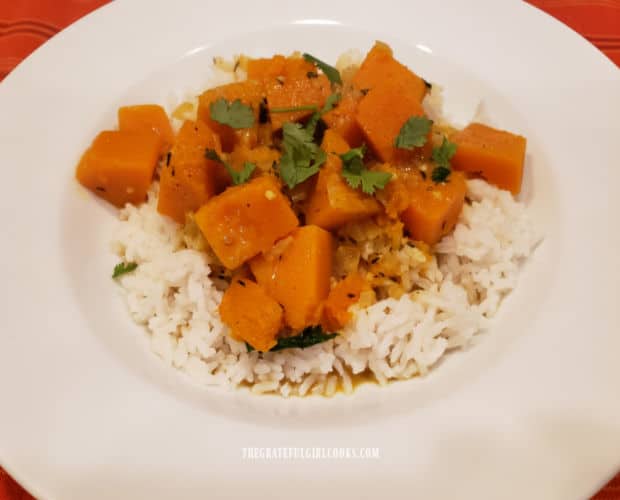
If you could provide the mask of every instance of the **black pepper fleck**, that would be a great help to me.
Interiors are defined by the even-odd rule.
[[[241,286],[245,287],[246,285],[244,281],[242,280],[238,280],[238,282]]]

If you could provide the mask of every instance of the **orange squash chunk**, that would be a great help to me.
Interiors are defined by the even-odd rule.
[[[279,162],[281,154],[277,149],[274,149],[267,146],[258,146],[254,148],[249,148],[241,145],[236,147],[229,156],[230,164],[237,170],[241,170],[243,167],[245,162],[250,162],[256,165],[258,170],[264,172],[269,172],[272,168],[273,164]]]
[[[377,214],[382,210],[378,201],[371,196],[349,186],[342,176],[342,162],[339,156],[349,150],[348,143],[334,132],[328,129],[325,133],[321,149],[329,153],[326,162],[318,175],[315,186],[309,197],[304,210],[306,222],[330,230],[352,221],[360,220]]]
[[[199,103],[197,115],[199,119],[203,121],[214,131],[219,135],[223,151],[231,152],[236,144],[243,143],[251,147],[256,146],[259,121],[260,103],[264,95],[263,85],[255,81],[244,81],[223,85],[207,90],[199,96]],[[210,105],[221,98],[231,102],[238,100],[247,105],[251,106],[254,114],[254,125],[247,129],[235,129],[211,119]]]
[[[83,155],[76,169],[76,178],[85,187],[91,190],[97,195],[120,208],[127,203],[137,204],[146,200],[146,195],[152,180],[154,170],[158,162],[160,151],[160,138],[154,133],[150,131],[104,131],[97,136],[90,147]]]
[[[266,94],[271,123],[274,130],[280,129],[285,122],[295,122],[311,115],[314,111],[310,110],[279,113],[273,112],[273,109],[306,106],[316,106],[317,110],[323,106],[331,91],[330,83],[325,75],[320,75],[311,78],[304,74],[300,76],[285,76],[281,83],[277,80],[266,84]]]
[[[118,110],[118,122],[120,131],[140,131],[149,130],[155,132],[161,139],[161,154],[166,153],[173,144],[174,136],[169,119],[165,111],[161,106],[152,104],[147,104],[143,105],[139,105],[120,107]]]
[[[463,205],[467,189],[464,174],[453,171],[445,183],[435,183],[429,179],[409,186],[411,199],[410,205],[401,215],[401,219],[414,240],[419,240],[431,245],[435,244],[444,236],[454,229]]]
[[[359,301],[362,292],[370,289],[370,286],[362,276],[354,272],[336,284],[330,291],[327,299],[324,304],[321,323],[325,331],[336,331],[344,327],[351,320],[351,314],[348,310],[352,305]]]
[[[499,188],[511,191],[515,195],[519,193],[521,189],[526,148],[526,141],[525,137],[477,123],[472,123],[463,130],[452,135],[451,141],[457,144],[457,150],[451,161],[453,168],[482,177]]]
[[[231,330],[231,336],[237,340],[244,341],[259,351],[267,351],[277,344],[276,337],[282,326],[283,313],[280,305],[274,299],[269,296],[263,287],[248,279],[236,278],[231,284],[224,294],[219,309],[222,320]]]
[[[424,116],[424,111],[415,92],[387,83],[372,88],[361,100],[357,110],[356,119],[369,145],[378,158],[384,162],[396,163],[409,161],[413,158],[428,155],[431,147],[430,134],[425,146],[408,150],[396,148],[394,142],[404,124],[411,116]]]
[[[290,237],[278,243],[282,248],[277,251],[255,257],[250,262],[251,269],[258,283],[266,289],[268,294],[283,306],[285,323],[297,331],[309,326],[319,324],[321,313],[321,305],[329,293],[333,253],[333,241],[330,233],[316,226],[308,225],[297,229]]]
[[[386,82],[397,85],[408,90],[418,102],[421,102],[426,94],[427,88],[424,80],[394,58],[392,50],[389,46],[381,42],[376,42],[365,58],[352,80],[352,84],[359,90],[369,90]]]
[[[270,58],[249,59],[247,66],[247,76],[249,80],[255,80],[265,82],[270,82],[276,79],[294,78],[300,78],[303,76],[308,76],[309,71],[316,73],[316,68],[313,63],[307,61],[301,57],[286,57],[282,55],[276,55]]]
[[[356,114],[359,98],[349,93],[344,95],[336,107],[322,116],[323,120],[329,129],[335,132],[344,138],[351,147],[357,147],[361,145],[363,141],[363,136],[362,131],[356,120]]]
[[[287,64],[287,58],[282,55],[276,55],[270,58],[260,58],[248,60],[247,67],[247,76],[248,80],[269,81],[277,78],[277,77],[285,75],[285,68]]]
[[[160,213],[170,217],[180,223],[184,223],[187,212],[193,212],[202,206],[216,191],[216,182],[221,165],[205,158],[205,148],[220,150],[219,138],[209,127],[202,122],[185,121],[182,126],[175,140],[169,159],[162,169],[160,175],[160,188],[157,208]]]
[[[259,253],[269,250],[277,240],[292,232],[300,223],[290,206],[288,200],[281,192],[278,182],[270,175],[256,178],[245,184],[229,188],[221,194],[212,198],[196,213],[195,220],[213,250],[224,266],[233,270]]]
[[[324,133],[321,145],[321,147],[325,152],[334,154],[338,155],[346,153],[350,150],[350,146],[348,142],[339,134],[336,131],[328,129]]]
[[[268,109],[296,107],[303,106],[315,106],[320,109],[331,92],[329,80],[323,75],[318,75],[315,65],[299,57],[286,57],[277,55],[268,59],[256,59],[248,61],[248,79],[262,82],[265,87]],[[313,110],[278,113],[270,113],[271,123],[274,131],[280,129],[285,122],[292,122],[301,120],[309,116]]]

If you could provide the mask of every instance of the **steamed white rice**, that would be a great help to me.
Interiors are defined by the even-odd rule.
[[[181,227],[156,212],[157,184],[151,189],[148,202],[138,207],[128,205],[121,213],[119,226],[114,238],[114,250],[125,259],[140,264],[133,273],[122,276],[119,280],[133,320],[146,327],[153,351],[166,363],[180,370],[201,385],[237,386],[248,383],[256,393],[275,392],[283,395],[332,394],[340,387],[346,392],[352,391],[354,375],[368,372],[380,383],[426,374],[447,352],[467,345],[473,336],[486,329],[488,321],[496,312],[503,297],[516,286],[520,265],[530,254],[537,240],[525,208],[508,193],[491,186],[482,180],[469,180],[467,199],[454,233],[444,238],[436,247],[437,255],[416,279],[420,290],[397,299],[388,298],[362,310],[354,310],[354,318],[336,339],[305,349],[290,349],[273,353],[247,352],[246,345],[231,338],[218,313],[222,292],[217,290],[209,277],[210,270],[208,254],[184,247]]]

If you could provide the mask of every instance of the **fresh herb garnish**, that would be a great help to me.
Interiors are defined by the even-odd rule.
[[[121,262],[114,267],[113,272],[112,278],[114,279],[120,276],[133,271],[138,267],[138,264],[134,262],[130,262],[126,263],[125,262]]]
[[[449,168],[442,166],[437,166],[432,170],[431,178],[433,182],[438,183],[445,182],[450,174],[451,174],[451,170]]]
[[[293,188],[318,172],[320,166],[326,161],[326,154],[314,142],[314,130],[310,131],[296,123],[287,122],[282,126],[283,134],[283,151],[280,162],[279,169],[282,180],[287,184],[289,188]]]
[[[221,158],[215,150],[207,148],[205,152],[206,158],[219,163],[223,165],[231,177],[233,184],[236,185],[242,184],[248,181],[256,167],[256,165],[249,162],[245,162],[241,172],[234,169],[226,162]]]
[[[277,344],[268,351],[273,352],[291,348],[306,348],[335,338],[339,334],[335,333],[325,333],[320,326],[311,326],[306,328],[299,334],[295,336],[281,338],[277,339]],[[246,342],[247,353],[255,350],[251,345]]]
[[[231,127],[236,129],[249,128],[254,124],[254,114],[251,107],[243,103],[238,99],[230,102],[223,98],[219,98],[210,105],[210,118],[217,122]]]
[[[304,52],[303,57],[305,60],[314,64],[324,73],[331,83],[342,84],[341,76],[338,70],[332,66],[331,66],[315,57]]]
[[[457,148],[456,144],[449,141],[444,137],[441,146],[433,148],[432,155],[432,160],[439,166],[449,168],[450,166],[450,161],[456,152]]]
[[[326,100],[325,104],[321,110],[321,114],[324,114],[332,110],[336,104],[340,101],[341,97],[341,93],[332,93]]]
[[[376,189],[383,189],[391,179],[392,174],[388,172],[379,172],[366,169],[363,162],[363,159],[366,149],[364,144],[360,147],[352,149],[340,156],[343,164],[342,175],[347,182],[352,188],[356,189],[360,187],[364,193],[371,195],[375,193]]]
[[[450,161],[456,152],[457,148],[456,144],[449,141],[444,137],[441,146],[433,148],[432,157],[437,166],[432,170],[431,179],[436,183],[445,182],[450,174],[451,173],[450,166]]]
[[[323,108],[319,111],[315,111],[306,124],[305,128],[308,133],[314,137],[316,129],[318,123],[322,116],[324,114],[332,110],[336,104],[340,101],[341,97],[341,93],[333,93],[327,98]]]
[[[413,116],[408,119],[401,128],[399,133],[395,140],[395,146],[399,148],[412,150],[415,147],[423,146],[427,140],[427,136],[434,121],[422,116]]]

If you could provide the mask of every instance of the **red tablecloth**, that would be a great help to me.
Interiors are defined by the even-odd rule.
[[[4,78],[18,63],[46,40],[65,27],[96,8],[108,2],[108,0],[0,0],[0,81]],[[546,11],[564,22],[583,35],[600,49],[613,61],[620,66],[620,0],[529,0],[530,3]],[[31,500],[31,496],[0,468],[0,500]],[[620,500],[620,474],[595,496],[595,500]]]

